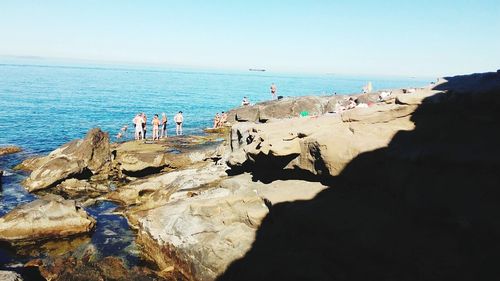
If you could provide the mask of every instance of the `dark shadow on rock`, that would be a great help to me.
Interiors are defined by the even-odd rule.
[[[270,210],[259,229],[253,246],[244,257],[232,263],[227,270],[218,280],[460,280],[500,280],[500,268],[497,263],[500,258],[500,120],[499,87],[472,94],[466,86],[459,90],[456,85],[461,85],[458,80],[438,87],[449,92],[427,98],[412,116],[416,126],[414,131],[397,133],[387,147],[359,155],[346,167],[331,186],[311,200],[276,204]]]
[[[159,167],[148,167],[142,170],[138,171],[131,171],[123,170],[123,174],[133,177],[140,178],[146,177],[151,175],[160,173],[166,166],[161,166]]]

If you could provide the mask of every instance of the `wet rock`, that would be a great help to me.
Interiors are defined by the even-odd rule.
[[[0,240],[11,242],[34,240],[63,237],[88,232],[95,226],[95,220],[91,217],[81,208],[77,206],[73,200],[66,200],[60,196],[54,195],[47,195],[30,203],[28,203],[17,207],[7,214],[0,218]]]
[[[23,281],[23,278],[17,273],[12,271],[8,271],[0,270],[0,280],[5,281]]]
[[[5,147],[0,147],[0,156],[10,154],[21,152],[23,150],[19,147],[15,146],[9,146]]]
[[[93,256],[83,256],[79,257],[73,254],[58,256],[40,260],[35,264],[39,269],[43,277],[48,280],[59,281],[64,281],[69,280],[80,281],[124,280],[145,280],[164,280],[154,271],[145,267],[138,267],[128,268],[122,258],[113,256],[109,256],[102,258],[97,258]],[[180,280],[171,278],[165,280]]]

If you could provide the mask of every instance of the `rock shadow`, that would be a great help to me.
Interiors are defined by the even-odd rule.
[[[334,184],[311,200],[282,203],[272,206],[257,233],[255,242],[244,257],[232,263],[217,280],[451,280],[500,280],[500,267],[496,264],[500,257],[500,116],[500,87],[486,88],[481,91],[471,92],[471,85],[459,89],[463,76],[449,83],[440,85],[439,89],[447,92],[427,98],[411,117],[416,126],[415,130],[398,132],[387,147],[359,155],[336,178]],[[500,75],[490,77],[496,82],[500,80]]]

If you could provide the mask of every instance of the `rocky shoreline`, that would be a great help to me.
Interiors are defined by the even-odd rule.
[[[157,278],[196,280],[267,280],[271,279],[362,280],[369,276],[376,280],[416,280],[431,277],[468,277],[470,272],[495,273],[488,263],[475,263],[478,253],[493,260],[498,242],[490,238],[500,233],[495,215],[498,209],[497,175],[499,150],[495,144],[500,134],[487,129],[499,126],[500,78],[497,72],[441,79],[438,83],[406,93],[402,90],[393,90],[390,99],[378,101],[378,93],[354,96],[370,106],[333,113],[343,96],[287,98],[235,109],[229,112],[231,128],[208,137],[181,137],[153,142],[134,141],[111,145],[108,134],[96,129],[90,130],[85,138],[65,144],[47,156],[27,160],[16,167],[32,172],[23,184],[29,192],[56,193],[17,208],[0,219],[0,240],[9,241],[51,239],[92,231],[95,221],[81,208],[99,200],[108,200],[120,203],[119,211],[137,231],[137,242],[142,248],[143,255],[157,265]],[[37,263],[41,272],[48,272],[44,261]],[[466,253],[457,254],[458,244],[467,247]],[[51,280],[62,280],[60,276],[50,275]],[[308,117],[297,117],[308,111]]]

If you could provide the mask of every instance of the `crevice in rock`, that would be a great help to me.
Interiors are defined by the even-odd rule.
[[[167,167],[169,165],[163,165],[165,166],[155,167],[149,167],[139,171],[132,171],[122,170],[123,174],[124,174],[127,176],[138,178],[140,178],[148,176],[154,174],[160,173],[163,169]]]

